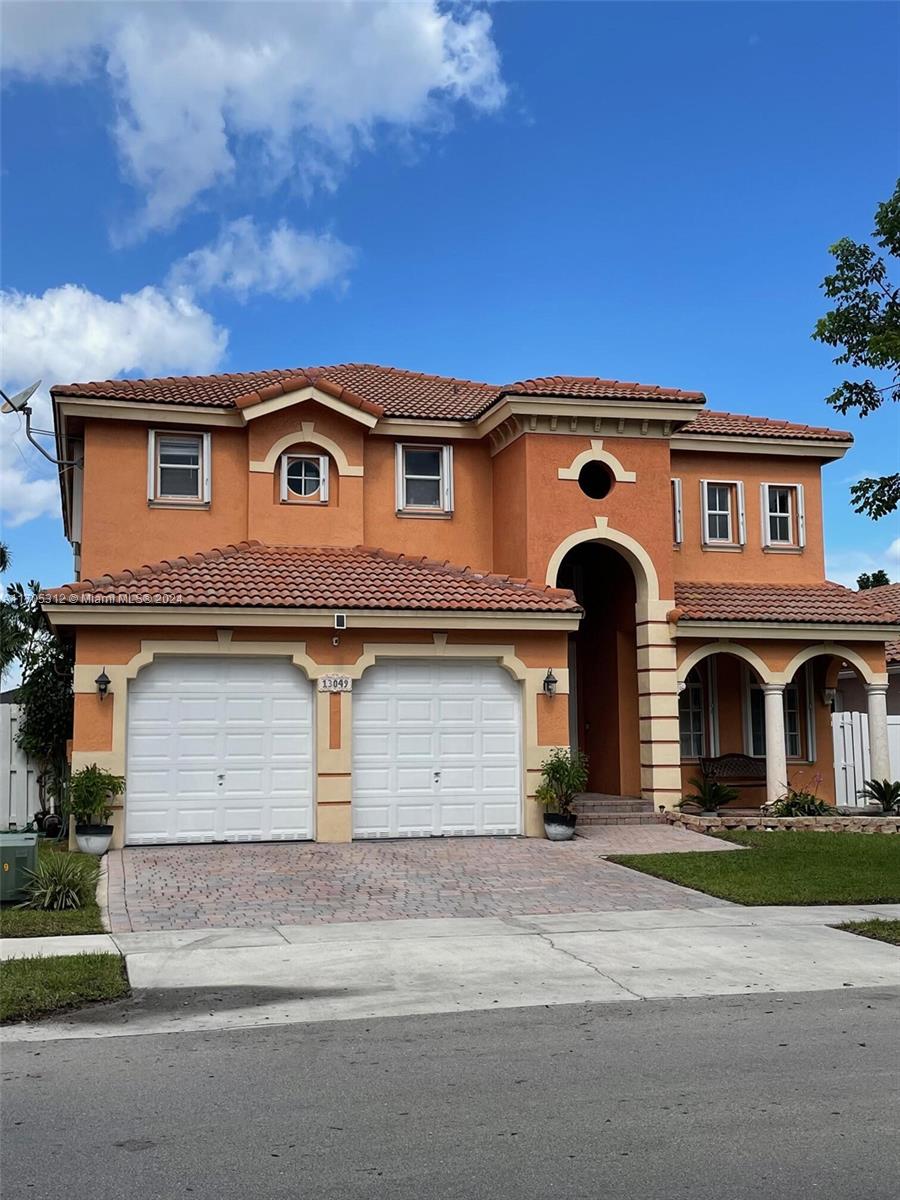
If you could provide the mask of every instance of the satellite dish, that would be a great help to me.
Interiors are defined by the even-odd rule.
[[[4,392],[5,401],[0,409],[2,413],[13,412],[21,412],[26,406],[31,397],[40,385],[41,381],[39,379],[35,383],[21,391],[12,397],[6,397]]]

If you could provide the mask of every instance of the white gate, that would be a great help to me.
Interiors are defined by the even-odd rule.
[[[17,745],[15,739],[20,710],[18,705],[3,703],[0,707],[0,828],[6,828],[13,822],[21,829],[40,807],[37,779],[39,772],[35,763],[31,761]]]
[[[858,795],[866,779],[870,778],[870,763],[867,713],[858,712],[842,712],[832,714],[836,805],[843,807],[864,806]],[[892,779],[900,778],[900,716],[888,716],[889,753]]]

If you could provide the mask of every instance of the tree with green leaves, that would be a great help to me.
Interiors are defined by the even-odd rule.
[[[841,351],[832,361],[888,375],[891,381],[879,386],[880,379],[844,380],[827,398],[827,402],[842,415],[855,411],[862,418],[879,408],[886,401],[900,401],[900,288],[889,281],[885,256],[869,245],[844,237],[829,248],[835,260],[835,270],[824,278],[822,289],[835,306],[818,321],[812,337]],[[883,476],[862,479],[851,487],[852,508],[877,520],[896,509],[900,503],[900,472]],[[877,207],[873,237],[878,248],[894,259],[900,259],[900,179],[891,197]]]
[[[858,576],[857,583],[859,590],[865,590],[885,586],[890,584],[890,580],[887,572],[882,568],[870,573],[863,573]]]

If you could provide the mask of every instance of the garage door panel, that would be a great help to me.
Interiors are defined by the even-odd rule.
[[[369,669],[355,687],[353,706],[353,830],[356,837],[519,832],[521,791],[521,726],[519,685],[496,664],[451,660],[430,660],[422,662],[380,663]]]
[[[214,657],[160,659],[140,673],[129,689],[127,785],[125,808],[127,840],[143,842],[233,840],[257,840],[271,836],[308,837],[312,832],[312,697],[310,683],[294,666],[282,660]]]

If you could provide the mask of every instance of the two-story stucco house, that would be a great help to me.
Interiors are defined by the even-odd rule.
[[[52,389],[60,457],[84,463],[61,472],[64,515],[79,580],[47,595],[45,610],[54,627],[76,640],[74,767],[95,761],[127,776],[127,791],[116,817],[116,843],[543,833],[535,792],[547,748],[577,743],[589,756],[592,791],[643,798],[655,809],[675,806],[699,759],[738,751],[764,763],[763,787],[742,799],[755,804],[817,774],[822,797],[833,795],[830,708],[839,671],[853,669],[867,691],[873,774],[887,775],[885,641],[900,631],[880,603],[824,580],[820,468],[847,452],[847,433],[706,410],[702,393],[591,378],[553,377],[497,386],[365,364],[232,375],[76,384]]]

